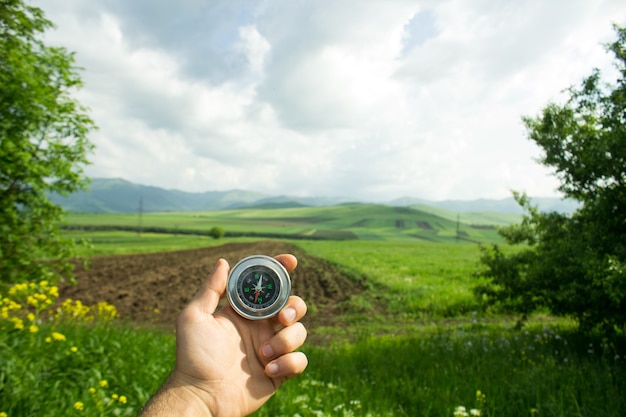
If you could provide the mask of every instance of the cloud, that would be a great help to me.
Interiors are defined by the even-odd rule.
[[[557,184],[547,169],[534,162],[540,151],[525,138],[520,116],[536,114],[549,100],[559,100],[561,90],[581,80],[595,65],[610,73],[610,59],[601,44],[613,38],[611,22],[625,23],[626,7],[619,1],[494,2],[373,0],[297,2],[285,0],[263,1],[137,1],[36,0],[58,27],[47,39],[77,52],[86,85],[77,97],[90,108],[100,129],[92,138],[97,147],[89,173],[94,176],[121,177],[140,183],[192,191],[250,189],[268,193],[340,196],[380,201],[406,195],[433,199],[505,197],[512,188],[538,195],[553,195]]]
[[[386,119],[390,102],[394,103],[393,108],[397,109],[403,100],[401,86],[392,76],[397,65],[395,59],[402,49],[402,30],[405,23],[412,16],[414,7],[392,2],[362,2],[358,8],[349,2],[321,2],[302,7],[294,7],[294,2],[272,2],[272,7],[264,10],[259,17],[259,29],[273,46],[267,61],[266,77],[259,87],[259,99],[271,104],[283,124],[295,130],[318,131],[330,129],[347,129],[358,128],[372,119]],[[281,27],[281,22],[294,22],[288,27]]]

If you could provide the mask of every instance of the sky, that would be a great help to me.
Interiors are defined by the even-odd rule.
[[[626,3],[622,0],[266,0],[33,0],[57,26],[45,36],[46,42],[73,50],[85,84],[74,96],[88,108],[99,129],[89,136],[96,147],[86,172],[90,177],[122,178],[140,184],[194,192],[242,189],[273,195],[343,197],[378,203],[405,196],[435,200],[456,199],[507,198],[513,189],[539,197],[557,196],[558,180],[549,169],[537,162],[542,150],[529,140],[521,116],[535,116],[550,102],[564,102],[566,87],[577,85],[597,67],[609,82],[616,79],[611,57],[603,46],[616,38],[611,24],[626,25]]]

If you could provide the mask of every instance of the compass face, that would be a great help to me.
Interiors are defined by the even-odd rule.
[[[248,308],[257,310],[266,308],[272,305],[276,300],[280,292],[281,283],[275,272],[264,266],[251,266],[241,273],[237,280],[237,286],[238,296]]]
[[[284,267],[275,259],[262,255],[254,255],[241,260],[232,268],[228,278],[227,293],[229,301],[234,310],[242,316],[252,320],[268,318],[276,314],[284,307],[290,294],[291,288],[290,278]]]

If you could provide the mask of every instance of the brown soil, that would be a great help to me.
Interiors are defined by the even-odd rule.
[[[116,306],[121,318],[142,324],[149,324],[172,328],[179,313],[190,300],[220,257],[225,258],[232,266],[240,259],[253,254],[264,254],[272,256],[282,253],[293,253],[298,259],[298,268],[291,274],[292,284],[292,293],[303,298],[309,306],[309,313],[304,321],[309,327],[333,324],[335,316],[341,313],[340,304],[352,295],[361,293],[365,287],[364,279],[356,280],[341,273],[336,266],[322,259],[311,256],[298,247],[282,242],[267,241],[246,244],[236,243],[210,248],[149,254],[115,256],[94,258],[88,268],[76,267],[77,285],[61,287],[61,299],[69,298],[78,299],[87,304],[106,301]]]

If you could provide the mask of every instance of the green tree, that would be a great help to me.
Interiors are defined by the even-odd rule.
[[[217,226],[213,226],[209,231],[209,236],[210,236],[217,240],[221,239],[225,234],[225,230],[223,227]]]
[[[86,135],[96,127],[85,110],[70,94],[82,85],[73,55],[63,48],[46,46],[41,39],[44,32],[53,26],[41,9],[26,5],[23,0],[0,0],[0,281],[12,282],[47,278],[52,280],[71,275],[70,257],[74,255],[74,241],[61,237],[58,226],[63,217],[63,210],[49,201],[48,192],[64,195],[85,187],[88,181],[82,170],[93,147]]]
[[[567,197],[578,200],[582,206],[570,216],[556,213],[542,213],[532,205],[527,196],[515,193],[516,200],[526,210],[521,224],[502,229],[500,233],[510,245],[521,245],[519,250],[503,251],[497,246],[483,249],[481,274],[489,282],[476,288],[476,293],[490,304],[496,304],[525,316],[539,308],[548,308],[554,315],[574,317],[585,332],[599,327],[607,331],[625,330],[626,320],[626,29],[615,26],[617,40],[606,47],[615,55],[615,63],[619,76],[614,85],[601,82],[600,71],[596,70],[582,82],[581,86],[568,89],[569,99],[562,105],[552,103],[546,106],[539,116],[523,118],[530,139],[543,149],[541,163],[554,169],[561,184],[559,189]]]

